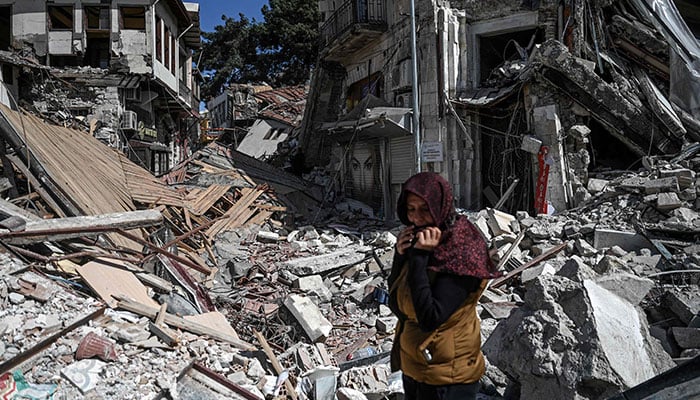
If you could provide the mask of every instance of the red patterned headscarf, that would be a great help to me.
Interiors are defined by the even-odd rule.
[[[483,237],[474,225],[470,223],[466,217],[457,215],[454,208],[452,191],[448,182],[438,174],[430,172],[421,172],[408,179],[404,184],[397,205],[397,212],[402,224],[411,225],[407,215],[407,194],[412,193],[425,201],[436,225],[442,232],[441,241],[431,256],[429,264],[430,269],[437,272],[445,272],[463,276],[472,276],[484,279],[490,279],[500,276],[489,256],[487,245]]]

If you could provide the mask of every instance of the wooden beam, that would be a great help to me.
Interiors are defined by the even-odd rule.
[[[500,278],[494,279],[491,283],[489,287],[495,288],[501,286],[520,273],[526,269],[531,267],[535,265],[557,253],[566,247],[567,243],[563,243],[558,245],[546,252],[510,272],[506,275]]]
[[[45,189],[43,185],[16,155],[5,155],[11,161],[13,165],[23,173],[29,182],[41,196],[43,200],[47,203],[56,214],[62,217],[66,217],[67,215],[57,202],[54,199]],[[75,215],[80,214],[76,212]]]
[[[101,233],[113,231],[117,229],[130,229],[160,225],[163,220],[161,213],[155,210],[143,210],[137,211],[113,213],[100,215],[71,217],[29,221],[23,231],[9,232],[0,232],[0,238],[12,244],[27,244],[41,242],[46,240],[56,241],[87,236],[88,233]]]
[[[261,345],[266,355],[270,361],[277,375],[281,374],[284,370],[265,338],[258,330],[254,330],[254,334]],[[285,382],[285,387],[288,393],[287,394],[293,399],[297,399],[297,395],[293,384],[291,374]]]
[[[228,334],[214,330],[205,325],[190,321],[178,316],[165,312],[163,319],[164,323],[196,334],[210,337],[210,338],[226,342],[239,349],[252,351],[257,349],[251,344],[236,338]],[[123,296],[114,296],[119,300],[118,307],[152,319],[156,318],[159,312],[159,308],[146,305],[137,302]]]

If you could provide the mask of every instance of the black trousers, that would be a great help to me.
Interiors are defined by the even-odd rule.
[[[478,381],[470,384],[437,385],[431,385],[419,382],[403,374],[404,396],[404,400],[475,400],[481,384]]]

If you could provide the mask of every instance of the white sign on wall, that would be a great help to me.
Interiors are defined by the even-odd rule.
[[[444,160],[443,153],[443,147],[442,142],[423,142],[421,148],[421,162],[441,162]]]

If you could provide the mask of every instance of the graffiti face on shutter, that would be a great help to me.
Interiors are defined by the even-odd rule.
[[[358,144],[354,147],[353,152],[350,156],[350,171],[352,186],[351,191],[351,196],[355,199],[363,202],[375,208],[381,204],[381,189],[379,179],[379,163],[376,146],[365,144]]]

